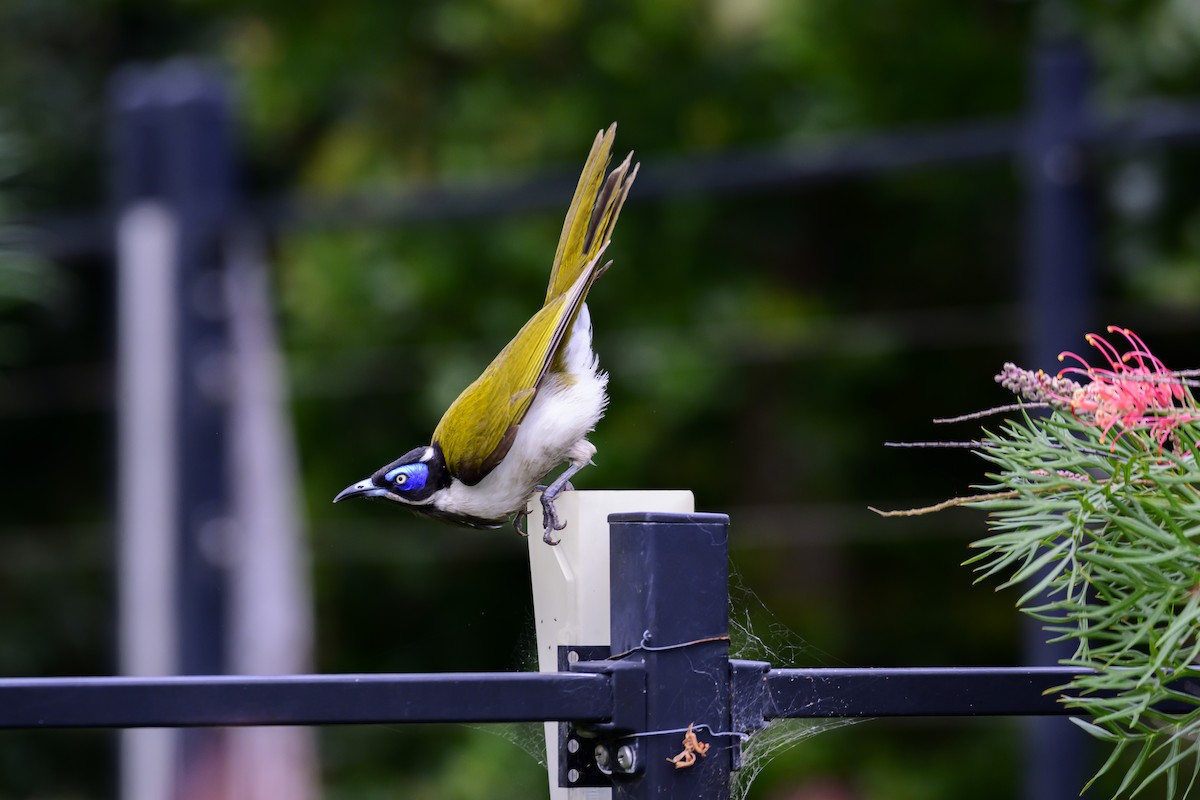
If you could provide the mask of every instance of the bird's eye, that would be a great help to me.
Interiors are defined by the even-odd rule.
[[[408,463],[394,468],[384,475],[384,481],[389,482],[395,491],[416,492],[424,488],[428,475],[428,466],[422,463]]]

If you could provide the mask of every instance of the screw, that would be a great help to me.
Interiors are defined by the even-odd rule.
[[[579,743],[577,739],[572,738],[567,741],[567,749],[569,753],[576,753],[579,749]]]
[[[597,744],[595,748],[594,755],[596,765],[603,773],[607,774],[611,772],[611,758],[609,750],[607,746],[603,744]]]
[[[578,770],[574,769],[569,769],[567,777],[569,783],[577,783],[580,777]]]
[[[619,747],[617,753],[617,764],[620,771],[627,773],[633,772],[636,765],[636,752],[631,745],[626,744]]]

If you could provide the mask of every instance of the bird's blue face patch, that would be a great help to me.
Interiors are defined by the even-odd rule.
[[[428,477],[428,465],[424,463],[410,463],[396,467],[384,475],[386,482],[399,491],[418,491],[424,488]]]

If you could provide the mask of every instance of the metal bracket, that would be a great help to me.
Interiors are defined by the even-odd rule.
[[[558,724],[558,786],[563,787],[611,787],[611,780],[598,764],[596,756],[596,741],[590,728],[564,721]],[[557,650],[559,672],[574,671],[578,663],[589,663],[605,659],[611,653],[608,645],[585,645],[561,646]]]
[[[608,722],[583,725],[565,721],[559,725],[559,787],[610,787],[614,777],[637,774],[643,766],[638,739],[627,735],[646,729],[646,684],[644,667],[640,663],[605,660],[611,649],[606,646],[559,646],[559,670],[608,675],[611,681],[613,696],[612,716]]]

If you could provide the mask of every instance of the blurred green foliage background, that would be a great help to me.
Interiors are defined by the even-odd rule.
[[[1040,37],[1071,32],[1085,39],[1097,62],[1096,108],[1117,113],[1139,98],[1200,96],[1200,10],[1182,0],[930,0],[466,1],[5,0],[0,6],[0,125],[6,162],[1,186],[8,216],[43,221],[104,205],[107,190],[106,83],[121,64],[191,56],[222,66],[236,89],[246,195],[328,198],[435,185],[483,185],[547,171],[577,172],[596,129],[618,120],[617,150],[635,149],[648,183],[657,164],[726,151],[813,147],[870,130],[1019,117],[1026,105],[1028,57]],[[692,488],[702,509],[731,513],[734,563],[766,643],[808,665],[1019,664],[1015,599],[978,586],[960,565],[983,520],[965,511],[907,521],[880,521],[865,506],[911,506],[967,491],[983,464],[965,453],[885,450],[883,441],[970,437],[933,426],[929,419],[1008,402],[991,378],[1002,361],[1020,359],[1028,340],[1020,306],[1025,202],[1021,163],[1008,160],[753,191],[631,198],[609,252],[617,263],[590,296],[600,362],[612,373],[610,411],[594,437],[600,455],[576,483],[582,488]],[[334,492],[427,438],[442,411],[539,303],[569,191],[557,209],[393,226],[377,220],[286,228],[273,241],[273,266],[295,412],[316,583],[319,671],[511,670],[528,662],[532,626],[524,542],[512,533],[450,529],[377,504],[329,505]],[[5,465],[0,497],[0,675],[110,674],[113,670],[113,269],[105,258],[38,256],[38,225],[6,237],[0,275],[0,429]],[[1196,147],[1147,147],[1095,159],[1099,292],[1094,329],[1112,321],[1135,328],[1173,368],[1200,366],[1200,202]],[[1014,721],[865,723],[805,740],[761,774],[753,798],[1013,798],[1019,793],[1020,726]],[[542,796],[545,773],[506,740],[463,727],[323,730],[322,775],[328,798],[520,798]],[[0,732],[0,797],[76,798],[113,795],[113,737],[105,733]]]

